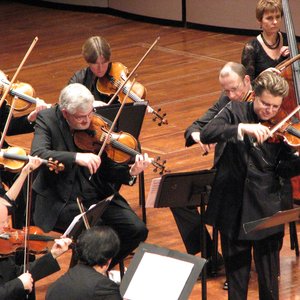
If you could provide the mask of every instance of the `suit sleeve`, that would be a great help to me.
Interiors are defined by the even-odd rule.
[[[20,279],[18,278],[16,278],[12,280],[1,285],[0,288],[0,299],[2,300],[6,300],[21,299],[25,298],[26,294],[22,283]]]
[[[9,125],[7,133],[7,136],[10,136],[20,134],[29,133],[34,131],[34,124],[29,122],[27,118],[28,114],[24,116],[18,117],[12,117],[12,118]],[[0,117],[1,131],[3,131],[5,125],[9,114],[10,110],[9,106],[4,102],[1,108]]]
[[[58,120],[52,120],[46,118],[43,110],[38,116],[36,121],[34,138],[33,138],[31,150],[31,155],[35,156],[36,155],[39,157],[47,160],[51,158],[55,161],[62,162],[66,168],[71,168],[75,162],[76,153],[68,151],[60,151],[52,150],[54,146],[53,145],[53,139],[52,135],[55,135],[55,130],[50,129],[50,126],[56,126],[55,122]],[[52,124],[47,125],[51,122]]]
[[[221,95],[221,96],[217,102],[211,107],[208,110],[204,115],[192,123],[192,125],[185,130],[184,136],[186,141],[185,146],[187,147],[191,146],[196,143],[195,142],[191,136],[192,132],[201,132],[204,126],[212,120],[222,109],[229,101],[229,98],[224,95]]]
[[[233,113],[232,106],[235,102],[230,102],[223,108],[221,112],[204,127],[201,133],[200,139],[202,143],[207,144],[222,142],[225,142],[229,140],[237,140],[238,126],[238,122],[235,118],[235,114]]]
[[[33,275],[32,276],[35,282],[47,276],[51,275],[51,274],[60,270],[60,267],[58,263],[53,257],[51,253],[48,253],[43,256],[35,261],[30,265],[30,268],[29,272]]]

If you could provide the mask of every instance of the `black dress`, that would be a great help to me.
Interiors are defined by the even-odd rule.
[[[273,59],[267,54],[257,38],[255,38],[247,43],[244,47],[242,54],[241,63],[245,66],[247,74],[251,77],[251,80],[253,80],[263,71],[271,67],[275,67],[287,58],[281,55],[278,59]],[[287,45],[286,35],[282,34],[283,40],[283,45]]]

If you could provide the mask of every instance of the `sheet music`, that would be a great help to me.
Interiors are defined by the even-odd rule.
[[[85,212],[84,212],[80,214],[74,217],[74,218],[64,233],[63,236],[68,236],[71,231],[74,227],[75,225],[79,220],[81,218],[87,213]],[[96,204],[94,204],[90,206],[88,210],[89,210],[96,206]]]
[[[145,253],[125,293],[123,298],[129,300],[151,300],[155,299],[174,300],[178,299],[194,266],[192,263],[169,257],[151,253]]]
[[[63,236],[68,236],[71,231],[74,227],[75,225],[84,214],[86,214],[86,212],[85,212],[83,213],[82,213],[74,217],[74,218],[64,233]]]
[[[155,205],[155,202],[158,191],[159,186],[161,181],[161,177],[157,178],[152,179],[151,183],[150,188],[146,202],[146,208],[152,207],[152,209]]]

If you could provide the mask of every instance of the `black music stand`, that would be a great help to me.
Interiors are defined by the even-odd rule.
[[[91,208],[85,212],[84,213],[90,226],[91,227],[95,226],[108,206],[110,202],[112,197],[109,197],[99,202]],[[79,214],[77,218],[77,216],[75,217],[73,221],[67,229],[64,234],[65,235],[73,239],[74,240],[76,240],[80,234],[85,228],[85,225],[83,219]]]
[[[138,248],[122,280],[120,288],[120,292],[123,298],[129,300],[152,299],[177,300],[184,300],[188,298],[199,275],[205,264],[206,260],[195,256],[145,243],[141,243]]]
[[[146,110],[148,103],[147,101],[140,101],[142,102],[127,103],[125,104],[114,129],[115,132],[121,131],[129,133],[133,136],[138,140],[142,126]],[[111,104],[113,105],[97,107],[95,109],[96,113],[97,113],[111,121],[113,121],[120,107],[120,104]],[[142,172],[138,175],[139,177],[139,202],[142,208],[142,219],[146,225],[146,218],[145,197],[144,176],[144,172]],[[141,146],[139,143],[139,149]]]
[[[130,103],[125,104],[113,130],[114,132],[122,131],[127,132],[134,136],[138,140],[142,126],[148,102],[146,101],[140,101],[142,102]],[[95,112],[106,118],[111,121],[113,121],[120,107],[120,104],[111,104],[113,105],[105,106],[95,107]]]
[[[244,223],[243,226],[245,233],[248,234],[254,231],[271,228],[272,227],[281,225],[292,222],[297,221],[300,219],[300,208],[293,208],[295,209],[291,209],[283,211],[279,211],[273,215],[269,217],[263,218],[250,222]]]
[[[206,259],[206,250],[205,227],[203,219],[203,215],[205,211],[205,205],[207,204],[208,198],[215,175],[215,170],[201,170],[201,171],[167,174],[162,176],[159,184],[156,196],[154,200],[154,207],[176,207],[199,206],[201,215],[202,249],[201,256]],[[201,272],[202,280],[202,299],[206,299],[207,295],[206,284],[206,265]]]

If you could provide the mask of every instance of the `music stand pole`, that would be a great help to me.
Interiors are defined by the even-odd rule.
[[[204,170],[200,171],[168,174],[162,175],[155,200],[154,207],[182,207],[195,206],[200,207],[201,229],[202,237],[201,235],[202,249],[201,253],[202,258],[206,258],[206,234],[205,225],[203,219],[203,215],[205,211],[206,200],[210,189],[210,185],[212,184],[215,174],[215,170]],[[207,273],[205,265],[201,272],[202,284],[202,299],[207,300],[207,290],[206,281]]]

